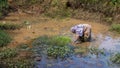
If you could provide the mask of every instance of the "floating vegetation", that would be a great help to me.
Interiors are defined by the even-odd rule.
[[[120,53],[116,53],[115,55],[111,56],[110,60],[114,63],[116,64],[120,64]]]
[[[66,56],[68,56],[74,52],[72,51],[74,51],[72,46],[69,44],[71,41],[72,40],[68,37],[62,36],[55,36],[51,37],[45,36],[41,36],[43,37],[40,37],[36,39],[33,41],[33,45],[34,49],[33,48],[34,52],[36,52],[42,55],[42,54],[46,54],[47,55],[55,58],[59,57],[64,58]]]
[[[88,49],[90,54],[93,54],[96,55],[98,58],[100,54],[105,55],[105,53],[104,49],[100,49],[96,47],[91,47]]]

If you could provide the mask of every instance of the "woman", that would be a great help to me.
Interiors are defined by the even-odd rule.
[[[75,38],[74,42],[77,43],[83,42],[86,41],[90,41],[91,39],[91,25],[87,24],[80,24],[76,25],[71,28],[71,32],[75,34]]]

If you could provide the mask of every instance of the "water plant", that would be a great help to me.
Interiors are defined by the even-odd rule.
[[[110,60],[114,63],[116,64],[120,64],[120,53],[116,53],[116,54],[110,57]]]
[[[49,55],[47,56],[55,57],[53,58],[59,57],[64,58],[65,56],[69,56],[73,51],[73,47],[69,45],[69,44],[71,40],[69,37],[63,36],[54,36],[52,37],[45,36],[37,38],[34,42],[33,40],[33,47],[36,46],[38,47],[35,47],[39,49],[34,51],[38,52],[36,53],[40,52],[42,52],[43,55],[43,53]],[[42,54],[40,53],[38,53],[40,54]]]
[[[90,47],[88,50],[90,54],[93,54],[97,56],[97,58],[98,58],[100,54],[105,55],[105,53],[104,49],[100,49],[97,47]]]
[[[0,59],[4,59],[11,58],[17,56],[17,52],[16,49],[5,48],[1,50],[0,51]]]
[[[5,65],[0,67],[4,68],[34,68],[33,66],[35,64],[31,61],[33,60],[23,59],[7,59],[1,62],[3,64],[1,65]],[[15,60],[15,61],[14,62],[14,60]],[[5,66],[6,67],[4,67],[4,66]]]

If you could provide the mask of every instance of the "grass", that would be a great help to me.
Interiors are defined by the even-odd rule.
[[[55,36],[51,37],[45,36],[40,36],[42,37],[36,38],[33,42],[34,47],[36,45],[44,44],[49,45],[53,45],[62,46],[67,45],[70,41],[71,43],[71,39],[69,37],[61,36]]]
[[[44,37],[40,37],[33,41],[33,47],[35,47],[34,50],[36,53],[43,54],[47,54],[47,55],[55,58],[59,56],[59,57],[64,58],[66,56],[70,55],[73,51],[72,47],[68,44],[72,41],[71,40],[69,37],[61,36],[52,36],[54,37],[42,36]]]
[[[110,31],[114,31],[120,33],[120,24],[112,24],[110,30]]]
[[[0,47],[6,46],[7,44],[11,42],[12,39],[11,38],[7,33],[1,30],[0,31]]]
[[[0,29],[3,30],[11,30],[20,29],[21,27],[21,25],[17,24],[5,23],[0,23]]]
[[[52,18],[58,18],[62,19],[67,17],[71,17],[71,12],[69,11],[72,11],[64,8],[60,9],[58,9],[47,11],[49,12],[44,13],[45,16]]]
[[[70,41],[71,43],[71,39],[69,37],[61,36],[54,36],[56,37],[52,37],[50,40],[49,44],[51,45],[64,46],[68,44]]]

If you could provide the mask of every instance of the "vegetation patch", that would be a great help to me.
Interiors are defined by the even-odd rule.
[[[98,59],[99,57],[99,55],[105,55],[105,53],[104,49],[100,49],[96,47],[91,47],[88,49],[90,54],[93,54],[97,56]]]
[[[27,51],[31,49],[29,47],[28,44],[23,44],[23,43],[19,45],[18,44],[17,49],[21,51]]]
[[[11,42],[12,39],[11,38],[7,33],[1,30],[0,31],[0,47],[4,46]]]
[[[22,60],[21,59],[15,59],[15,60],[14,59],[8,59],[3,61],[3,62],[1,62],[2,64],[1,66],[2,68],[35,68],[33,67],[34,63],[31,62],[32,60],[28,60],[28,59],[22,59]],[[4,65],[3,67],[2,65]],[[5,67],[4,67],[5,66]]]
[[[15,57],[17,54],[17,50],[15,49],[6,48],[2,50],[0,50],[0,59],[5,59]]]
[[[110,60],[114,63],[116,64],[120,64],[120,53],[118,53],[116,54],[112,56],[111,56]]]
[[[47,11],[45,11],[45,15],[52,18],[61,18],[70,17],[71,15],[71,9],[66,8],[66,4],[67,0],[65,1],[66,0],[59,1],[61,0],[52,0],[50,4],[50,8],[47,9]],[[62,6],[61,7],[61,5],[62,5]]]
[[[120,24],[112,24],[110,30],[111,31],[115,31],[119,33],[120,33]]]
[[[20,29],[21,27],[21,25],[20,24],[16,24],[6,23],[0,23],[0,29],[3,30],[11,30]]]
[[[28,54],[28,53],[25,54],[24,51],[23,53],[20,51],[26,50],[26,52],[31,52],[32,51],[25,49],[29,47],[25,45],[20,46],[22,47],[16,48],[6,48],[6,47],[1,49],[0,52],[0,61],[1,59],[0,64],[1,66],[0,67],[3,68],[33,68],[34,63],[32,58],[32,61],[31,59],[31,55],[28,56],[28,55],[25,55]],[[20,54],[21,53],[23,54]]]
[[[0,19],[3,18],[4,15],[7,15],[8,11],[7,8],[8,10],[8,0],[0,0]]]
[[[41,55],[44,54],[45,54],[52,57],[56,58],[59,57],[63,58],[67,56],[68,56],[73,53],[73,47],[69,45],[71,44],[69,44],[71,40],[69,37],[61,36],[52,36],[54,37],[42,36],[44,37],[40,37],[34,40],[33,42],[34,52]]]

